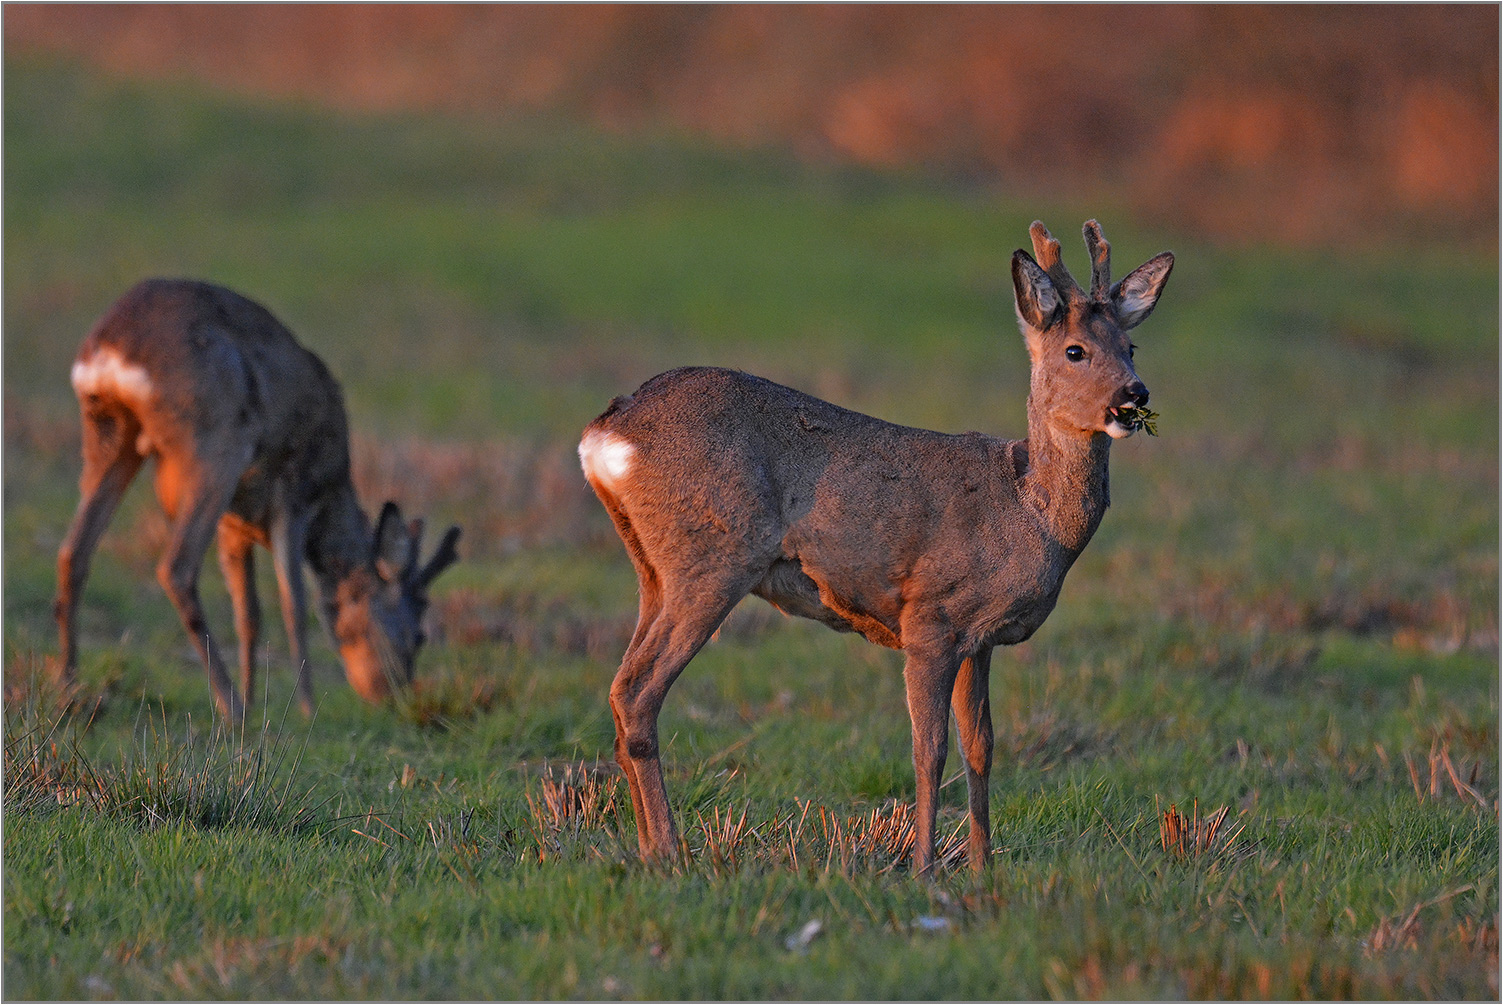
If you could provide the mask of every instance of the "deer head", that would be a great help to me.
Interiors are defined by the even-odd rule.
[[[1013,255],[1012,270],[1018,317],[1032,363],[1030,398],[1030,433],[1037,419],[1055,434],[1130,436],[1134,427],[1122,420],[1123,409],[1147,405],[1149,394],[1133,367],[1133,345],[1126,334],[1150,315],[1173,267],[1174,257],[1169,252],[1158,254],[1114,285],[1110,281],[1110,247],[1095,219],[1084,225],[1084,237],[1093,266],[1089,293],[1081,289],[1063,264],[1059,243],[1037,220],[1030,227],[1034,256],[1019,248]]]
[[[421,518],[404,524],[398,505],[388,500],[380,513],[372,540],[369,562],[339,585],[335,599],[334,632],[349,683],[366,701],[377,702],[412,682],[416,654],[426,638],[420,625],[428,603],[428,588],[434,578],[457,560],[456,542],[461,530],[450,526],[428,563],[419,566],[423,531]]]

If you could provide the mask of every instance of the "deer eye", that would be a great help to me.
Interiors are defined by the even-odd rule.
[[[1084,349],[1078,345],[1070,345],[1065,350],[1066,357],[1071,361],[1081,361],[1085,356]]]

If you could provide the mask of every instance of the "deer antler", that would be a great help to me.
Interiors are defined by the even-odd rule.
[[[460,536],[460,527],[454,526],[449,528],[432,557],[417,574],[416,581],[424,586],[459,558],[455,544]]]
[[[1068,271],[1062,260],[1060,242],[1053,237],[1041,221],[1034,221],[1030,228],[1030,236],[1034,245],[1035,258],[1039,266],[1045,271],[1063,299],[1068,300],[1072,290],[1079,291],[1079,286]]]
[[[1085,223],[1083,232],[1089,256],[1092,263],[1092,276],[1089,296],[1094,300],[1103,302],[1109,298],[1111,282],[1110,277],[1110,243],[1105,239],[1098,221],[1092,219]]]

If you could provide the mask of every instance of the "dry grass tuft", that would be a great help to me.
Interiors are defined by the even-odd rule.
[[[544,845],[557,845],[557,838],[562,835],[576,837],[584,831],[615,831],[620,812],[619,779],[614,768],[597,763],[593,765],[581,762],[565,765],[562,771],[545,764],[538,791],[527,793],[526,799],[535,832],[545,839]]]
[[[1188,818],[1180,812],[1174,804],[1159,813],[1161,849],[1179,860],[1199,859],[1205,857],[1238,859],[1250,853],[1247,845],[1239,840],[1244,826],[1240,823],[1227,827],[1230,807],[1222,807],[1203,817],[1199,813],[1197,801],[1192,804],[1192,813]]]
[[[821,853],[827,869],[837,868],[845,874],[863,866],[887,872],[911,860],[916,831],[913,807],[907,802],[892,800],[860,816],[841,816],[822,805],[804,804],[797,831],[788,820],[790,848],[794,849],[796,867],[799,846],[813,842],[815,851]],[[962,820],[949,835],[937,834],[935,851],[936,867],[951,868],[965,856],[964,830],[966,823]],[[818,835],[812,834],[802,842],[806,823],[812,828],[818,826]]]
[[[735,869],[741,862],[743,853],[754,851],[762,844],[761,830],[756,825],[748,825],[746,806],[739,815],[727,807],[722,814],[721,807],[714,807],[708,820],[702,812],[697,813],[694,830],[702,838],[696,857],[716,872]]]
[[[1424,932],[1420,919],[1423,911],[1474,889],[1473,885],[1469,884],[1415,905],[1405,915],[1384,916],[1362,944],[1369,956],[1400,949],[1416,949]],[[1497,926],[1495,921],[1479,926],[1466,919],[1454,934],[1465,947],[1484,952],[1497,952]]]
[[[1416,797],[1421,802],[1442,798],[1448,787],[1466,802],[1474,802],[1483,809],[1497,809],[1497,800],[1490,800],[1476,788],[1482,768],[1481,759],[1475,761],[1465,781],[1451,759],[1449,741],[1443,742],[1438,737],[1432,741],[1428,759],[1428,780],[1411,755],[1405,752],[1404,759]]]

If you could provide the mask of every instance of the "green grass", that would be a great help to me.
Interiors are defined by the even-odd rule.
[[[59,64],[6,60],[4,273],[6,754],[4,991],[8,997],[591,998],[1496,997],[1498,902],[1498,262],[1438,248],[1373,248],[1360,257],[1209,246],[1092,204],[1027,205],[910,176],[799,165],[773,152],[723,152],[681,135],[605,135],[562,123],[353,116],[104,79]],[[673,873],[641,867],[626,789],[612,767],[607,687],[636,610],[631,567],[574,466],[574,436],[612,395],[680,362],[739,365],[899,422],[1022,435],[1027,362],[1012,317],[1006,263],[1035,215],[1049,222],[1079,269],[1078,222],[1100,216],[1124,270],[1168,246],[1179,258],[1160,310],[1134,335],[1160,427],[1113,450],[1113,507],[1036,639],[998,654],[993,670],[995,860],[982,878],[953,867],[926,884],[883,842],[914,792],[899,656],[746,603],[673,689],[661,720],[669,788],[694,861]],[[364,452],[402,458],[394,473],[357,461],[357,476],[398,493],[405,507],[465,524],[464,561],[438,583],[421,691],[392,707],[368,709],[338,680],[332,651],[316,641],[318,716],[282,718],[292,683],[264,560],[266,735],[214,739],[204,677],[153,575],[161,531],[148,488],[134,488],[96,560],[82,610],[82,677],[105,702],[87,725],[30,703],[35,673],[56,647],[49,613],[54,555],[76,498],[76,414],[65,376],[75,345],[116,294],[148,273],[198,274],[244,290],[274,309],[340,376]],[[1159,814],[1229,806],[1235,842],[1183,860],[1160,846]],[[203,581],[211,624],[229,642],[228,603],[211,560]],[[943,789],[942,838],[963,820],[963,780]],[[258,754],[277,784],[251,786]]]

